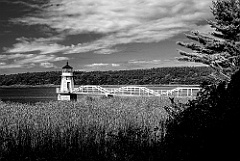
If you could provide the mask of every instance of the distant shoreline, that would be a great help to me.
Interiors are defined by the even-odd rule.
[[[197,84],[189,84],[191,85],[185,84],[152,84],[140,85],[134,84],[136,85],[127,84],[125,85],[92,85],[95,86],[101,86],[105,87],[107,86],[111,87],[112,86],[116,87],[117,86],[121,87],[126,86],[138,86],[153,87],[163,86],[168,87],[182,86],[186,86],[197,87],[201,85]],[[4,86],[0,86],[0,88],[32,88],[47,87],[53,87],[58,88],[61,86],[59,85],[45,84],[47,85],[16,85]],[[75,85],[75,87],[78,87],[82,85],[80,85]]]
[[[0,88],[32,88],[37,87],[35,88],[44,87],[56,87],[56,88],[61,86],[59,85],[55,85],[47,84],[45,85],[12,85],[8,86],[4,85],[5,86],[0,86]]]

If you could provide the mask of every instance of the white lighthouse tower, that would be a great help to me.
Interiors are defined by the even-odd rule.
[[[68,61],[67,64],[63,67],[62,68],[61,82],[60,89],[57,89],[58,96],[58,100],[75,100],[77,99],[77,95],[73,93],[74,88],[73,73],[73,69],[72,67],[68,65]]]

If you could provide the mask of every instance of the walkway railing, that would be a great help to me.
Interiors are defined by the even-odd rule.
[[[103,95],[110,96],[108,95],[117,96],[156,96],[158,97],[163,96],[170,97],[168,96],[175,97],[195,97],[200,90],[202,88],[196,87],[179,87],[169,90],[163,90],[165,89],[158,90],[148,89],[150,88],[139,86],[128,86],[117,88],[104,88],[100,86],[90,85],[84,85],[86,86],[81,86],[77,88],[74,89],[73,93],[80,94],[86,94],[99,95]]]
[[[84,85],[86,86],[80,86],[79,88],[75,88],[73,92],[77,94],[95,94],[99,95],[103,94],[101,95],[107,95],[111,93],[107,90],[108,89],[103,88],[100,86],[88,85]]]
[[[198,87],[177,87],[177,88],[170,90],[167,91],[167,96],[183,97],[193,97],[197,95],[197,93],[202,89]]]

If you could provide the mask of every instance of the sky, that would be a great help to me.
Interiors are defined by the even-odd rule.
[[[211,10],[212,0],[110,0],[6,0],[0,0],[0,74],[5,74],[29,72],[50,71],[60,70],[68,62],[76,70],[82,71],[139,69],[163,67],[176,66],[194,66],[202,64],[186,62],[180,62],[175,59],[180,56],[177,50],[182,48],[175,43],[178,41],[188,41],[184,35],[194,30],[204,33],[210,33],[211,29],[207,22],[212,16]]]

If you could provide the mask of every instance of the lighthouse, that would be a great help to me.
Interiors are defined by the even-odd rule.
[[[61,82],[60,89],[58,87],[57,91],[58,95],[58,100],[75,100],[77,99],[77,95],[73,93],[74,89],[73,73],[73,69],[68,63],[67,61],[67,64],[63,67],[62,68]]]

